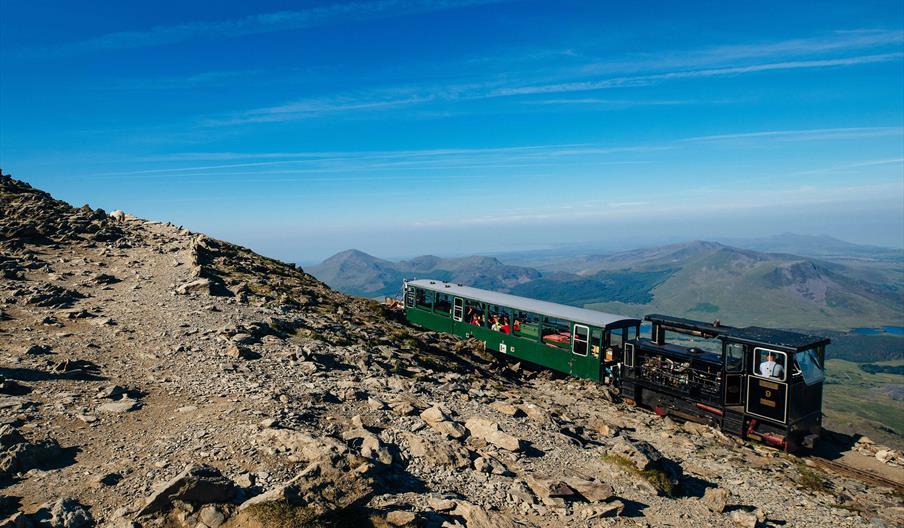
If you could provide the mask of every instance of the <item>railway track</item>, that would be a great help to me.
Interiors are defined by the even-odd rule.
[[[838,462],[826,459],[815,455],[806,457],[819,467],[843,475],[874,485],[885,487],[895,490],[898,494],[904,494],[904,483],[899,482],[871,472],[857,468]]]

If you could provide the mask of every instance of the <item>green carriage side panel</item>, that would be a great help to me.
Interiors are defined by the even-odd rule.
[[[600,368],[599,357],[592,354],[581,356],[573,354],[570,349],[539,343],[535,338],[521,337],[494,331],[488,328],[475,326],[465,322],[458,322],[453,319],[415,308],[407,307],[405,311],[410,322],[431,330],[453,334],[463,338],[472,337],[484,343],[487,350],[578,377],[598,381],[600,377]]]

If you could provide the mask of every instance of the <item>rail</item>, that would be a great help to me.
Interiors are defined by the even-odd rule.
[[[839,474],[848,476],[865,483],[889,488],[900,494],[904,494],[904,483],[899,482],[885,477],[872,472],[857,468],[835,461],[830,460],[814,455],[810,455],[805,457],[821,468],[829,470]]]

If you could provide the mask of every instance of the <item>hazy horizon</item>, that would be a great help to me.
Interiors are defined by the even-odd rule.
[[[73,204],[125,210],[141,217],[171,221],[284,260],[313,263],[349,247],[380,255],[503,253],[552,246],[598,243],[623,248],[697,239],[752,238],[787,232],[828,235],[854,243],[898,247],[904,245],[904,17],[899,2],[710,4],[658,2],[616,6],[584,2],[382,0],[367,2],[313,2],[291,11],[278,2],[199,4],[164,2],[148,5],[103,2],[88,10],[77,4],[3,3],[0,21],[0,61],[4,73],[0,101],[0,168]]]

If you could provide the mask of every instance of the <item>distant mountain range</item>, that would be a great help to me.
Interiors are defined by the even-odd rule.
[[[399,262],[387,261],[353,250],[340,253],[307,270],[331,286],[349,293],[370,297],[399,294],[402,278],[433,278],[535,298],[635,316],[657,312],[707,320],[720,319],[727,324],[757,324],[786,328],[847,330],[856,327],[883,325],[904,325],[904,279],[899,250],[861,246],[826,237],[809,237],[791,234],[745,242],[767,250],[752,250],[713,242],[699,241],[600,255],[567,255],[559,259],[545,257],[541,267],[507,265],[492,257],[443,258],[426,256]],[[821,258],[790,253],[795,244],[809,255],[825,255]]]
[[[394,296],[400,293],[402,281],[407,278],[428,278],[465,284],[476,287],[497,290],[508,290],[520,284],[538,279],[543,275],[537,270],[526,267],[507,265],[492,257],[476,256],[448,259],[427,255],[397,262],[383,260],[357,250],[347,250],[330,257],[317,266],[306,268],[308,272],[329,285],[346,293],[367,297]]]
[[[786,253],[810,257],[847,259],[852,258],[887,259],[900,261],[904,260],[904,250],[877,246],[856,244],[825,235],[818,236],[789,233],[784,233],[777,235],[758,238],[736,239],[724,239],[720,241],[729,245],[741,248],[776,253]]]

